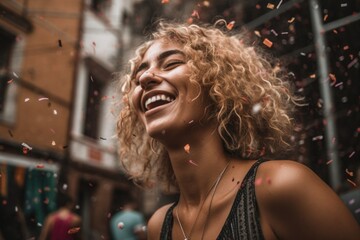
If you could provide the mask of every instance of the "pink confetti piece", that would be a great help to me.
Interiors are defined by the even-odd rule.
[[[351,158],[355,153],[355,151],[353,151],[349,156],[348,158]]]
[[[44,164],[38,164],[37,163],[36,168],[41,169],[43,169],[45,167]]]
[[[166,4],[169,3],[169,0],[162,0],[161,2],[162,4]]]
[[[197,19],[201,19],[200,18],[199,14],[197,10],[193,10],[192,14],[191,15],[192,17],[196,17]]]
[[[11,84],[13,81],[13,79],[11,79],[6,82],[9,84]]]
[[[188,162],[193,165],[196,166],[198,166],[198,164],[192,160],[189,160]]]
[[[24,102],[26,102],[30,101],[30,98],[25,98]]]
[[[326,162],[327,165],[331,164],[333,161],[334,160],[330,160]]]
[[[280,1],[277,6],[276,8],[278,9],[282,3],[283,1],[284,0],[280,0]]]
[[[124,223],[123,222],[119,222],[117,226],[119,229],[123,229],[124,227]]]
[[[347,181],[355,187],[357,186],[357,184],[351,180],[350,179],[346,179]]]
[[[81,227],[74,227],[70,229],[69,229],[67,233],[70,234],[74,234],[78,232],[79,232],[80,228]]]

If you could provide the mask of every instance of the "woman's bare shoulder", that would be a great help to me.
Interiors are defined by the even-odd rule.
[[[148,239],[160,239],[160,236],[161,230],[165,216],[168,210],[173,204],[174,203],[171,203],[163,206],[157,210],[155,212],[151,217],[148,222],[147,230],[148,234]]]
[[[319,177],[309,168],[303,164],[295,161],[287,160],[275,160],[262,163],[259,167],[255,182],[256,186],[256,194],[258,203],[262,217],[270,224],[271,228],[278,237],[284,239],[353,239],[359,233],[359,229],[355,221],[348,210],[333,190]],[[299,238],[292,238],[297,235]]]

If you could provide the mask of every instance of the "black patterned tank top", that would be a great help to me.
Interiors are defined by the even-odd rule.
[[[254,163],[244,178],[233,203],[229,214],[219,235],[217,236],[216,240],[253,240],[264,239],[260,223],[259,212],[255,192],[255,178],[258,167],[264,160],[260,159]],[[161,231],[160,240],[172,240],[173,214],[173,210],[177,203],[176,201],[168,210],[165,216]]]

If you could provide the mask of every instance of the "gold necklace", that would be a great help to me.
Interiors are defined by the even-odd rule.
[[[225,167],[221,172],[214,183],[208,191],[205,198],[200,207],[193,225],[190,231],[189,235],[186,234],[181,222],[180,218],[178,214],[178,205],[175,209],[175,211],[176,217],[178,222],[182,233],[184,238],[184,240],[191,240],[191,235],[195,225],[196,225],[199,216],[205,202],[208,196],[212,189],[214,189],[210,202],[210,203],[207,215],[205,221],[204,228],[203,230],[201,239],[203,239],[204,231],[208,221],[209,214],[214,196],[217,188],[222,178],[230,163],[230,160]]]

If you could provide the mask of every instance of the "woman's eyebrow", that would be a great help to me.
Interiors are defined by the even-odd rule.
[[[160,61],[166,58],[171,55],[180,54],[180,55],[185,56],[184,52],[180,51],[182,50],[175,49],[171,49],[173,50],[170,50],[163,52],[157,57],[158,61]]]
[[[160,53],[158,57],[157,58],[158,61],[161,61],[168,57],[172,55],[179,54],[185,57],[185,53],[177,49],[173,49],[171,50],[170,50]],[[148,62],[144,62],[139,65],[140,66],[136,69],[135,74],[136,74],[145,68],[149,65]]]

